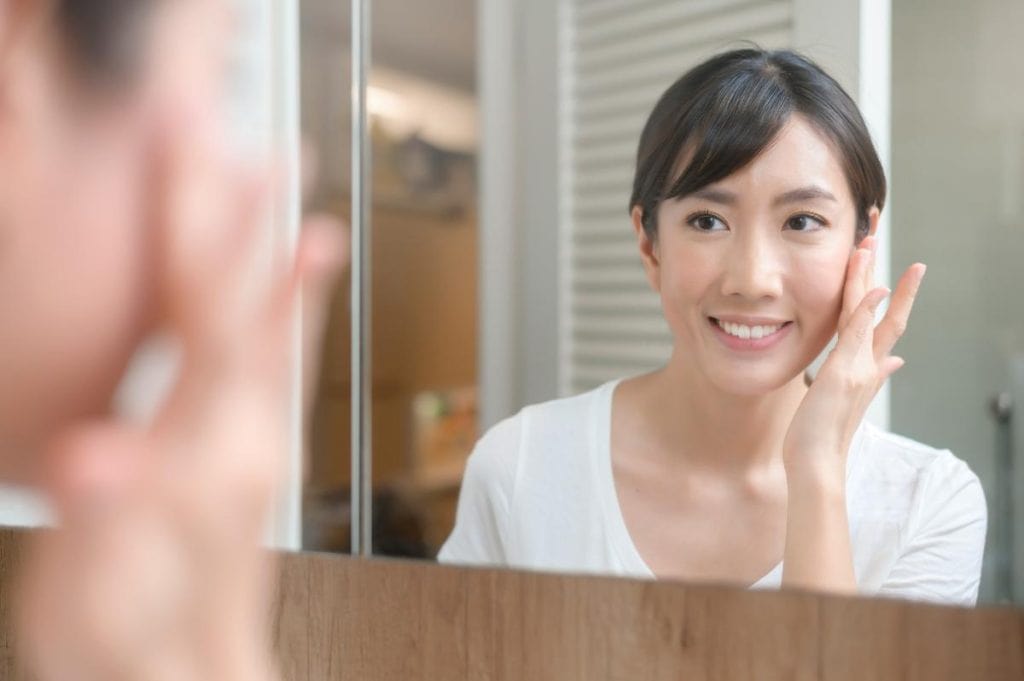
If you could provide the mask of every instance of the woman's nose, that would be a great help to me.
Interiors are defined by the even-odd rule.
[[[722,288],[723,295],[742,297],[753,301],[780,297],[782,293],[782,272],[780,255],[769,239],[763,235],[749,234],[738,235],[732,241],[725,255]]]

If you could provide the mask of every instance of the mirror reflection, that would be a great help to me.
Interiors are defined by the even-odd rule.
[[[1017,262],[1024,250],[1024,93],[1006,85],[1024,78],[1024,48],[1008,37],[1024,29],[1024,10],[1018,2],[994,0],[968,5],[947,1],[932,3],[896,0],[893,4],[893,106],[892,171],[894,192],[892,241],[894,262],[922,259],[931,267],[901,349],[909,364],[892,379],[892,429],[912,437],[951,449],[980,476],[989,504],[989,526],[980,601],[1024,603],[1024,416],[1024,308],[1014,294],[1024,282]],[[966,35],[971,39],[951,51],[949,40]]]
[[[776,667],[813,673],[860,657],[878,675],[934,667],[929,679],[1006,675],[1019,668],[1024,609],[968,611],[873,603],[804,596],[806,591],[962,605],[1022,600],[1024,326],[1018,301],[1024,150],[1019,34],[1024,10],[1006,0],[975,3],[850,0],[563,0],[353,1],[348,10],[323,2],[296,3],[0,2],[0,292],[8,323],[0,343],[0,479],[32,493],[0,498],[0,604],[11,616],[2,666],[42,678],[277,678],[318,678],[341,669],[358,678],[464,678],[485,669],[526,678],[627,677],[645,664],[665,678]],[[516,570],[469,570],[280,553],[304,548]],[[374,7],[373,36],[352,32]],[[729,590],[679,588],[674,582],[739,586]],[[337,220],[353,213],[351,249]],[[44,532],[7,527],[16,521],[52,525]],[[766,599],[743,589],[797,589]],[[308,463],[303,438],[309,409],[313,420]],[[637,578],[580,580],[577,573]],[[355,252],[349,281],[336,280]]]
[[[795,586],[963,604],[1015,601],[1024,593],[1024,540],[1014,500],[1024,486],[1015,458],[1023,440],[1012,407],[1024,398],[1024,320],[1010,297],[1016,282],[1012,258],[1020,252],[1024,111],[1008,83],[1019,81],[1020,53],[1008,35],[1024,23],[1017,4],[892,1],[890,13],[836,30],[834,19],[858,4],[834,1],[830,10],[774,0],[708,9],[693,3],[567,2],[563,6],[436,0],[415,10],[375,2],[369,110],[373,145],[373,461],[375,554],[453,562],[731,583],[755,587]],[[303,125],[322,172],[309,201],[347,216],[349,103],[346,96],[348,13],[313,1],[303,6]],[[349,493],[349,300],[346,286],[339,291],[316,409],[311,473],[305,495],[304,546],[313,550],[348,551]],[[977,40],[954,41],[968,27]]]
[[[373,548],[376,555],[431,559],[451,530],[464,463],[477,437],[478,247],[476,205],[477,103],[475,91],[475,5],[467,0],[422,3],[374,2],[372,10],[372,64],[367,95],[371,145],[372,335]],[[321,172],[309,202],[347,219],[350,210],[349,5],[318,1],[304,3],[302,24],[303,104],[307,158],[315,158]],[[324,366],[314,410],[311,469],[304,497],[304,548],[347,553],[350,545],[351,334],[349,282],[338,290],[325,345]]]

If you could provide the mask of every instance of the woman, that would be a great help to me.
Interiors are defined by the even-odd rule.
[[[268,614],[273,572],[260,546],[289,433],[287,357],[296,288],[302,285],[311,313],[324,304],[342,247],[336,230],[314,224],[304,233],[295,264],[279,269],[265,287],[255,286],[251,273],[265,258],[259,238],[267,182],[262,171],[231,163],[220,142],[227,136],[220,107],[230,14],[214,0],[0,0],[0,400],[0,471],[2,482],[36,486],[53,501],[59,529],[35,536],[19,588],[19,644],[34,679],[270,679],[276,676],[270,656]],[[157,328],[176,337],[183,353],[180,380],[151,427],[122,424],[111,415],[111,397],[140,341]],[[317,338],[318,315],[312,315],[307,341]]]
[[[890,353],[904,329],[925,268],[914,264],[901,276],[884,319],[875,327],[874,316],[889,291],[872,285],[876,230],[886,191],[883,170],[857,107],[837,83],[808,59],[791,52],[747,49],[717,55],[681,77],[658,101],[641,135],[630,209],[641,261],[674,338],[673,353],[663,369],[607,384],[589,393],[528,408],[487,432],[469,461],[454,531],[441,552],[440,560],[627,575],[882,594],[969,604],[977,597],[986,522],[984,494],[975,475],[948,451],[940,451],[861,423],[866,409],[883,382],[904,363]],[[838,341],[810,386],[804,372],[838,331]]]

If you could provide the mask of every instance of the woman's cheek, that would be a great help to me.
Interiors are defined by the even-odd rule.
[[[714,293],[713,285],[717,277],[717,267],[713,257],[697,248],[688,248],[684,245],[677,245],[671,252],[663,251],[661,262],[660,292],[662,307],[668,324],[674,335],[687,334],[687,322],[702,315],[703,305],[709,303],[709,299]]]
[[[799,261],[794,268],[795,273],[793,290],[799,298],[797,303],[804,315],[804,323],[830,337],[834,333],[842,307],[848,256],[841,254],[830,254],[826,257],[806,258]]]

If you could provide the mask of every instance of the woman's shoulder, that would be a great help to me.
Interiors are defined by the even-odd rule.
[[[601,405],[608,399],[614,384],[609,383],[586,392],[571,396],[559,398],[526,406],[514,415],[505,419],[489,429],[481,440],[505,443],[539,435],[573,435],[577,437],[596,418],[600,419],[604,411]]]
[[[863,432],[863,444],[857,452],[861,461],[853,478],[855,491],[849,499],[851,530],[862,585],[867,592],[912,599],[972,605],[977,597],[987,525],[987,505],[980,481],[968,464],[947,449],[941,449],[869,425]]]
[[[969,469],[966,463],[947,448],[933,446],[905,436],[885,430],[871,423],[865,423],[863,427],[864,442],[861,453],[867,456],[876,467],[881,466],[894,471],[916,474],[933,469]]]
[[[599,427],[605,410],[603,406],[614,384],[609,383],[583,393],[537,403],[529,406],[489,428],[477,442],[470,460],[470,466],[490,478],[498,477],[510,482],[516,477],[516,471],[531,461],[543,462],[545,466],[580,459],[573,454],[585,455],[592,440],[595,425]]]
[[[911,438],[884,430],[872,424],[863,426],[863,442],[857,454],[860,459],[855,465],[861,477],[871,489],[873,496],[885,489],[900,497],[914,496],[924,506],[944,503],[954,497],[971,499],[972,505],[984,506],[984,496],[979,479],[967,462],[948,449],[931,446]]]

